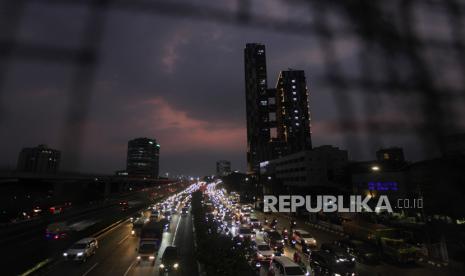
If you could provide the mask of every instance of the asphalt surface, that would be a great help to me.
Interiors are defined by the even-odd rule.
[[[142,206],[140,202],[133,208],[124,212],[117,206],[107,208],[93,212],[90,216],[80,217],[69,220],[67,222],[75,225],[77,229],[83,228],[79,231],[70,232],[68,237],[62,240],[49,240],[45,239],[45,229],[38,228],[30,234],[15,241],[2,246],[3,251],[9,254],[2,254],[1,262],[4,275],[17,275],[25,271],[37,263],[49,258],[53,258],[62,253],[63,250],[79,239],[85,236],[95,232],[121,219],[125,219],[129,216],[129,212],[134,211]]]
[[[24,230],[20,233],[14,233],[19,236],[12,239],[11,236],[2,237],[9,240],[0,244],[4,253],[1,254],[0,263],[2,270],[1,275],[20,275],[37,265],[46,261],[50,261],[45,268],[33,273],[32,275],[43,275],[61,263],[63,252],[79,239],[86,237],[93,236],[101,230],[117,222],[125,220],[138,211],[146,208],[149,204],[153,203],[147,191],[141,191],[138,196],[128,199],[130,206],[128,210],[123,211],[120,206],[116,205],[99,209],[85,214],[75,216],[66,220],[68,225],[72,225],[74,230],[70,232],[67,238],[58,240],[45,240],[45,226],[39,225],[40,226],[32,225]],[[88,266],[87,262],[81,266],[68,266],[69,270],[58,275],[67,275],[77,269]],[[107,233],[105,233],[99,238],[113,237],[112,232],[118,233],[115,228]],[[169,196],[172,190],[160,191],[159,196]],[[116,245],[126,236],[122,236],[120,240],[116,241]],[[135,254],[135,246],[131,250]],[[123,254],[121,258],[125,258],[127,254]],[[84,272],[78,275],[85,275],[85,270]],[[114,275],[112,274],[99,274],[102,275]],[[118,227],[123,227],[124,223]],[[119,264],[115,263],[115,267]]]
[[[44,275],[55,276],[70,276],[115,275],[129,276],[130,275],[159,275],[159,270],[160,258],[166,246],[171,245],[178,246],[181,260],[179,272],[175,273],[171,273],[168,275],[197,275],[197,267],[194,254],[192,220],[191,215],[183,216],[177,214],[173,216],[170,226],[169,231],[164,233],[158,255],[154,267],[149,263],[144,263],[138,264],[136,259],[137,255],[136,249],[140,238],[131,235],[132,224],[127,221],[107,232],[99,238],[99,247],[96,254],[83,263],[62,260],[54,264]]]

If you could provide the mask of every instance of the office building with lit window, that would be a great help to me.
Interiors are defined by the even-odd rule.
[[[290,70],[280,72],[276,87],[276,111],[277,133],[278,139],[285,142],[287,146],[287,151],[289,154],[312,149],[310,122],[309,101],[309,96],[305,76],[305,72],[301,70]]]
[[[60,162],[61,158],[61,152],[57,150],[49,148],[47,145],[42,144],[36,147],[30,148],[23,148],[19,155],[17,166],[17,170],[21,172],[44,173],[49,173],[54,174],[58,172]]]
[[[217,176],[221,176],[220,177],[229,175],[230,173],[231,175],[231,162],[226,160],[220,160],[216,162],[216,172]]]
[[[127,159],[127,167],[126,171],[129,177],[134,177],[158,178],[159,174],[159,158],[160,146],[155,139],[145,138],[136,138],[128,142]]]
[[[254,174],[258,172],[260,162],[267,159],[268,143],[270,139],[269,118],[268,100],[267,79],[266,60],[265,45],[256,43],[247,43],[244,52],[245,76],[245,87],[247,122],[247,171]]]
[[[344,180],[345,174],[345,170],[348,164],[348,152],[339,148],[327,145],[316,147],[311,150],[306,150],[287,155],[280,158],[264,162],[261,165],[262,174],[266,176],[266,179],[273,179],[279,182],[283,187],[306,188],[317,186],[335,186],[340,187]]]

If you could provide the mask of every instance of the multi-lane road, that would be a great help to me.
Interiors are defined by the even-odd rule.
[[[148,263],[137,264],[137,254],[136,250],[139,239],[131,235],[132,224],[128,221],[124,222],[98,237],[99,241],[99,247],[96,254],[82,264],[71,261],[62,260],[50,267],[44,275],[55,276],[81,276],[104,275],[122,275],[126,276],[135,275],[159,275],[159,270],[160,258],[166,246],[173,245],[179,247],[180,263],[180,270],[177,275],[197,275],[197,265],[195,259],[194,253],[192,221],[191,214],[183,216],[175,214],[172,219],[169,230],[163,234],[162,242],[159,251],[154,267]]]
[[[2,235],[0,230],[0,244],[2,251],[0,262],[2,269],[1,275],[136,275],[146,274],[147,269],[136,267],[134,263],[138,239],[130,236],[131,228],[128,218],[134,214],[154,203],[150,190],[144,190],[129,198],[129,209],[124,210],[117,204],[112,204],[66,218],[66,224],[71,225],[73,229],[66,238],[57,240],[45,240],[45,233],[46,223],[36,223],[19,231],[13,235],[9,234]],[[174,243],[176,245],[183,244],[180,253],[189,257],[184,260],[194,260],[192,246],[192,224],[190,216],[181,217],[174,215],[172,221],[170,230],[164,234],[161,252],[166,245]],[[99,241],[99,247],[95,256],[88,259],[86,263],[64,262],[62,253],[75,242],[83,237],[96,237]],[[185,187],[185,185],[180,185],[157,189],[159,201],[164,197],[168,196]],[[154,268],[151,268],[150,273],[153,272]]]

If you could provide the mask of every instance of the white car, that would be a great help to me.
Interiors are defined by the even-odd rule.
[[[258,243],[256,247],[257,251],[256,252],[256,256],[258,260],[269,260],[273,258],[274,256],[274,252],[270,246],[267,243],[261,242],[259,243]]]
[[[255,232],[249,227],[240,227],[238,230],[238,234],[239,238],[244,239],[256,240],[255,239]]]
[[[95,254],[98,247],[98,241],[94,238],[85,238],[80,240],[70,247],[67,251],[63,253],[63,256],[68,260],[83,261],[83,262],[87,260],[87,258]]]
[[[285,256],[278,256],[274,258],[273,259],[270,266],[270,270],[272,270],[273,271],[275,276],[286,276],[290,275],[295,276],[306,276],[310,275],[309,273],[304,271],[299,265],[294,262],[289,258]]]
[[[302,245],[306,245],[311,247],[315,247],[317,246],[317,242],[315,238],[308,232],[304,230],[297,229],[293,231],[293,237],[292,237],[295,242]]]

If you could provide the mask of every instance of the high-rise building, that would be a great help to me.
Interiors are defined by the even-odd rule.
[[[141,177],[154,178],[158,178],[159,174],[159,156],[160,146],[155,139],[145,138],[136,138],[128,142],[127,161],[127,167],[126,171],[129,176]]]
[[[267,77],[266,62],[265,45],[254,43],[247,43],[244,52],[245,76],[246,109],[247,115],[247,167],[248,173],[258,173],[260,161],[267,159],[267,150],[270,137],[269,113],[268,104],[269,93],[267,90]]]
[[[231,172],[231,162],[226,160],[220,160],[216,162],[216,172],[217,176],[226,176],[230,174]]]
[[[20,153],[18,159],[17,170],[23,172],[46,173],[57,173],[59,167],[61,156],[61,152],[57,150],[52,149],[45,145],[42,144],[38,146],[31,148],[23,148]]]
[[[280,72],[276,87],[276,107],[277,135],[279,139],[287,144],[287,149],[288,153],[293,153],[305,150],[310,150],[312,147],[310,126],[309,97],[304,70],[296,70],[288,69],[290,70]]]

